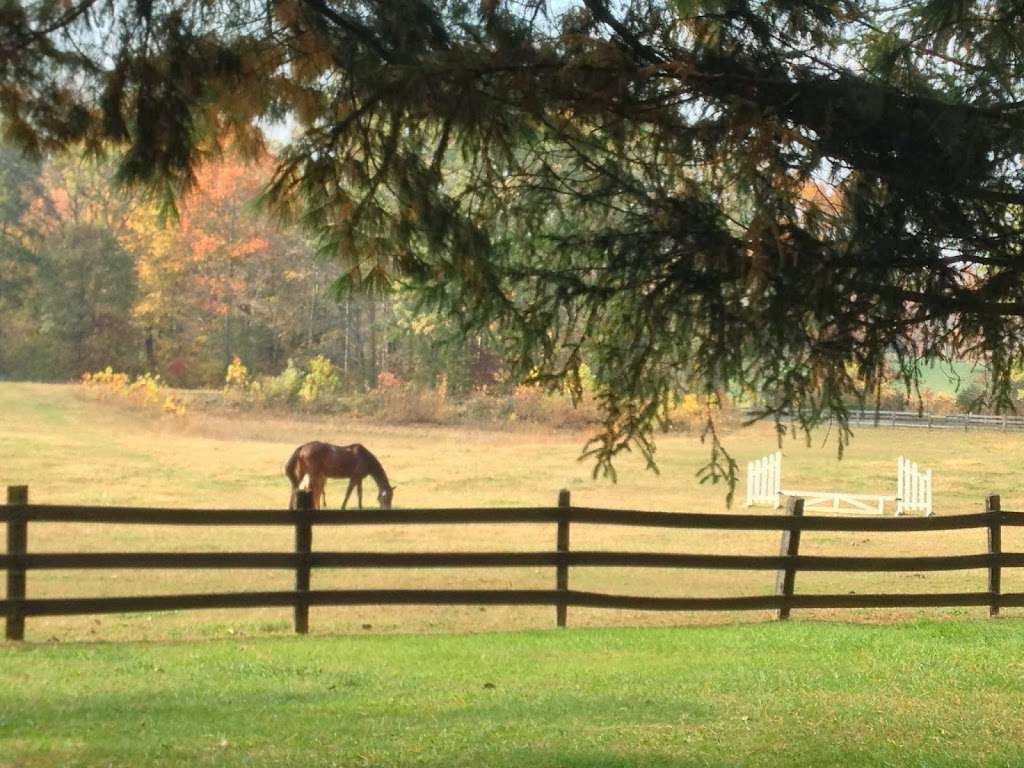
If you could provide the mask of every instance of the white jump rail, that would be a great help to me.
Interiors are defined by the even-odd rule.
[[[901,456],[897,463],[897,486],[895,495],[875,494],[860,494],[831,491],[788,489],[782,487],[782,452],[776,452],[748,463],[746,506],[763,505],[779,508],[783,505],[782,496],[803,497],[805,511],[832,512],[851,512],[884,515],[886,504],[894,503],[896,515],[918,512],[933,516],[932,469],[921,471],[916,462],[912,462]]]
[[[782,490],[781,495],[804,498],[804,511],[831,512],[851,512],[884,515],[886,503],[898,502],[895,496],[891,496],[868,494],[854,494],[838,492],[799,490]]]

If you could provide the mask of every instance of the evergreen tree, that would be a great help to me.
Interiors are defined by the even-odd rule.
[[[7,8],[0,22],[0,103],[8,136],[36,152],[77,142],[125,149],[119,177],[156,186],[170,199],[192,183],[196,167],[230,137],[233,146],[256,153],[267,120],[293,121],[296,138],[284,149],[265,199],[284,217],[308,226],[351,284],[375,285],[401,275],[428,307],[454,318],[466,333],[494,332],[521,370],[573,386],[584,355],[594,373],[607,422],[594,450],[605,461],[633,441],[647,452],[664,403],[683,390],[713,396],[727,386],[762,392],[774,412],[797,411],[805,426],[844,412],[844,397],[876,386],[892,354],[912,387],[921,361],[975,355],[991,363],[990,398],[1005,405],[1024,354],[1021,205],[1024,200],[1024,5],[1007,0],[888,4],[865,0],[481,0],[212,0],[202,3],[39,0]]]

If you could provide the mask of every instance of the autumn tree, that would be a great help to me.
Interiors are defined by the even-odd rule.
[[[273,172],[269,162],[247,164],[227,159],[204,165],[190,194],[180,202],[178,218],[168,221],[151,198],[120,188],[113,180],[114,166],[104,161],[68,153],[36,163],[10,148],[0,148],[0,176],[6,180],[0,210],[4,238],[0,250],[0,375],[60,380],[109,365],[131,372],[150,370],[179,385],[219,385],[229,357],[240,354],[257,374],[278,373],[292,357],[300,362],[322,353],[337,361],[349,386],[375,386],[378,366],[386,364],[392,314],[389,296],[337,298],[335,268],[315,257],[309,243],[295,231],[285,231],[253,203]],[[376,316],[380,328],[370,326]]]
[[[180,203],[180,215],[172,226],[164,226],[152,216],[136,229],[144,294],[135,312],[148,326],[157,330],[156,355],[163,369],[174,360],[177,376],[183,383],[218,382],[231,359],[240,354],[257,372],[284,365],[284,350],[295,349],[304,339],[310,307],[326,289],[326,278],[316,285],[311,249],[296,232],[286,233],[252,205],[271,174],[268,166],[226,160],[202,166],[190,193]]]
[[[121,177],[177,194],[194,186],[198,166],[230,136],[234,146],[256,153],[266,120],[293,120],[297,136],[280,155],[266,198],[282,217],[307,226],[353,285],[399,274],[428,307],[448,315],[468,333],[493,333],[522,371],[574,386],[584,356],[593,369],[605,418],[596,453],[605,460],[633,441],[647,452],[664,404],[683,390],[713,397],[726,385],[763,392],[774,412],[795,411],[806,426],[845,413],[845,398],[883,378],[892,354],[907,385],[917,382],[920,362],[967,356],[985,358],[992,368],[989,397],[1005,405],[1024,353],[1022,229],[1024,124],[1024,8],[1006,0],[891,4],[856,0],[609,0],[452,2],[448,0],[220,0],[206,3],[36,0],[7,11],[0,34],[0,97],[7,135],[35,151],[75,142],[122,147]],[[826,184],[843,206],[808,210],[803,192],[810,181]]]
[[[110,364],[129,369],[138,368],[140,347],[130,314],[135,298],[135,271],[132,257],[117,239],[131,208],[130,200],[112,190],[108,182],[112,168],[62,157],[39,167],[25,186],[9,188],[12,199],[4,214],[10,217],[6,253],[21,254],[13,259],[28,268],[12,272],[20,277],[17,285],[5,286],[6,301],[0,302],[0,315],[5,327],[16,329],[7,346],[7,366],[36,377],[64,379]],[[10,175],[27,162],[9,150],[0,161]]]

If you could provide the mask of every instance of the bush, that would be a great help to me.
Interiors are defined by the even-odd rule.
[[[436,424],[449,423],[454,420],[455,411],[449,403],[447,391],[447,381],[443,378],[434,389],[420,387],[401,380],[395,374],[385,371],[379,375],[376,389],[367,395],[364,402],[375,417],[385,422],[402,424],[413,423],[425,423]]]
[[[250,384],[247,395],[250,401],[256,405],[285,406],[294,406],[299,400],[299,394],[302,388],[305,376],[303,371],[296,367],[293,360],[288,359],[286,369],[276,376],[262,376]]]
[[[887,383],[882,388],[881,395],[879,401],[879,410],[885,410],[902,411],[908,408],[909,402],[908,394],[904,385],[895,383]]]
[[[185,404],[164,386],[159,375],[144,373],[133,380],[125,373],[115,372],[109,366],[101,372],[83,374],[80,384],[92,394],[101,399],[115,398],[142,409],[160,411],[171,416],[182,417],[186,415],[187,411]]]
[[[242,362],[240,358],[236,355],[228,366],[225,378],[225,391],[239,391],[244,392],[250,387],[249,373],[248,369]]]
[[[959,412],[957,400],[953,395],[946,393],[937,393],[929,389],[924,389],[921,393],[921,404],[923,412],[939,415],[951,415]]]
[[[322,355],[318,355],[309,361],[308,372],[304,377],[298,393],[299,400],[306,406],[312,409],[335,399],[341,393],[342,385],[336,366],[327,358]]]
[[[510,397],[511,412],[506,420],[540,424],[553,428],[581,428],[595,423],[598,419],[595,403],[585,380],[581,401],[575,404],[568,395],[549,391],[537,385],[520,385],[514,388]]]
[[[471,391],[459,405],[459,416],[463,421],[475,424],[489,424],[513,422],[517,420],[513,401],[511,397],[505,396],[493,396],[486,387],[479,387]]]
[[[341,371],[326,356],[318,355],[310,360],[305,372],[289,360],[286,369],[278,376],[263,376],[251,381],[247,369],[237,357],[226,372],[224,397],[230,401],[266,407],[298,407],[305,411],[324,413],[350,412],[361,417],[391,424],[457,424],[499,427],[515,424],[534,425],[557,429],[582,429],[592,427],[601,420],[595,394],[597,384],[591,371],[583,365],[580,370],[580,399],[575,405],[567,393],[548,390],[539,385],[525,384],[494,392],[487,386],[477,387],[458,399],[452,399],[444,376],[432,388],[404,380],[392,371],[381,371],[376,386],[371,392],[345,394]],[[702,428],[708,414],[705,401],[694,395],[684,395],[665,412],[672,427],[683,430]],[[716,422],[734,421],[736,416],[727,402],[722,409],[712,410]]]
[[[986,397],[986,390],[982,385],[976,382],[971,382],[958,390],[956,397],[956,403],[961,412],[968,413],[979,413],[984,412],[987,406]]]
[[[676,400],[674,406],[669,409],[667,416],[672,427],[679,430],[688,431],[703,427],[706,421],[708,412],[706,405],[694,394],[688,393]]]
[[[90,390],[100,399],[119,396],[128,386],[130,379],[129,375],[125,373],[114,372],[109,365],[103,371],[83,374],[80,381],[82,386]]]
[[[513,420],[540,422],[545,418],[546,393],[538,386],[530,385],[517,385],[511,393],[511,400]]]

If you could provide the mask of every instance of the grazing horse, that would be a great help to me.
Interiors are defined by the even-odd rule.
[[[394,487],[390,485],[386,474],[378,459],[361,444],[338,446],[322,442],[310,442],[300,446],[295,450],[285,466],[285,473],[292,485],[290,508],[296,508],[296,493],[303,478],[307,476],[315,510],[320,508],[327,478],[349,478],[349,483],[341,508],[344,509],[354,488],[357,492],[359,508],[362,509],[362,480],[368,475],[374,479],[378,487],[378,500],[382,509],[391,509]]]

